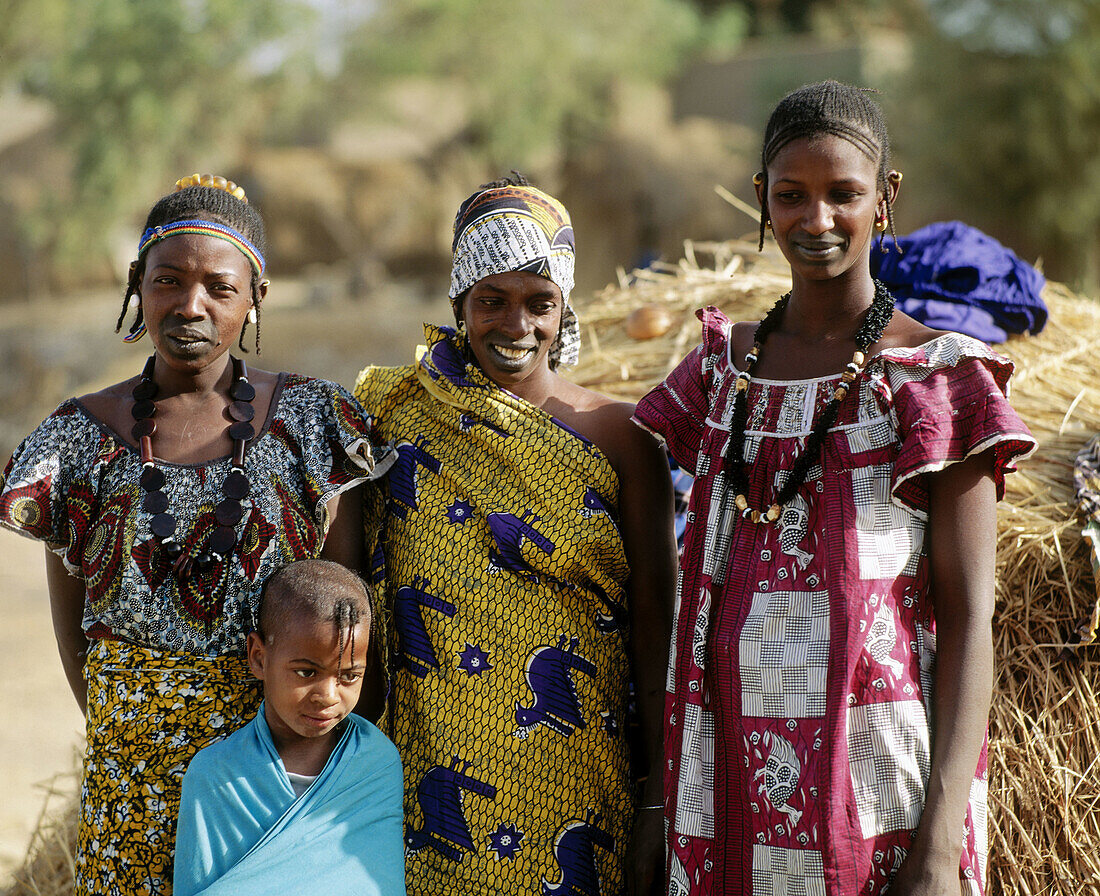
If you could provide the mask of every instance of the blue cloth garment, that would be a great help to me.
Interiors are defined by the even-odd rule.
[[[1008,334],[1041,331],[1047,319],[1047,309],[1040,296],[1046,280],[1034,267],[1020,260],[1013,252],[982,232],[961,222],[955,221],[931,224],[897,240],[901,252],[871,251],[871,273],[886,284],[894,295],[901,311],[933,328],[965,333],[988,343],[1005,341]]]
[[[254,720],[227,738],[197,753],[185,775],[178,823],[174,872],[174,893],[179,896],[277,896],[281,894],[324,893],[328,896],[405,896],[402,830],[402,769],[397,749],[373,724],[351,714],[338,743],[320,775],[301,797],[296,798],[276,748],[262,708]]]

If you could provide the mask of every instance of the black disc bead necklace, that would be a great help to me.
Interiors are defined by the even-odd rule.
[[[131,412],[135,422],[131,432],[140,449],[142,465],[139,483],[144,492],[142,507],[150,516],[150,530],[160,540],[178,578],[186,578],[194,568],[204,572],[220,557],[227,556],[236,544],[236,526],[244,515],[242,501],[250,495],[251,487],[243,467],[248,442],[255,436],[253,401],[257,392],[247,378],[247,367],[242,359],[232,357],[234,379],[229,391],[230,403],[228,409],[232,422],[227,431],[233,442],[231,468],[222,484],[222,500],[216,505],[214,513],[216,525],[197,554],[186,553],[175,537],[178,526],[176,518],[170,511],[168,498],[164,491],[165,473],[157,467],[151,442],[157,428],[155,418],[159,388],[154,378],[156,356],[152,355],[147,361],[140,378],[131,393],[134,401]]]
[[[758,510],[749,506],[747,495],[749,490],[748,465],[744,458],[745,433],[748,425],[748,390],[752,372],[767,336],[779,325],[791,296],[789,292],[780,298],[759,324],[754,334],[753,347],[745,356],[743,368],[737,375],[729,438],[722,466],[729,472],[730,482],[735,492],[734,503],[742,517],[756,523],[773,523],[779,519],[782,509],[798,492],[819,456],[826,433],[835,424],[841,403],[865,365],[870,347],[880,340],[893,315],[895,301],[887,286],[875,279],[873,301],[855,335],[856,349],[833,393],[807,438],[803,450],[793,463],[783,484],[766,510]]]

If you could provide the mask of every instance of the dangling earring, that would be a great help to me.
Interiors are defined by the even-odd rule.
[[[884,212],[875,219],[874,226],[875,230],[881,233],[887,229],[888,221],[887,216]]]
[[[258,316],[256,307],[253,305],[249,310],[247,314],[247,322],[251,324],[256,324]]]
[[[123,337],[123,342],[129,344],[139,341],[145,334],[147,329],[143,319],[135,320],[127,335]],[[141,300],[139,294],[133,292],[127,301],[126,313],[136,309],[139,315],[141,312]]]
[[[772,231],[772,223],[769,219],[764,222],[765,227],[768,231]]]

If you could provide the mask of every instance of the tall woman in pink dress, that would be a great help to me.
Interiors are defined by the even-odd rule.
[[[1012,364],[972,338],[929,329],[893,309],[893,296],[869,274],[874,233],[891,227],[901,174],[889,168],[887,135],[881,112],[864,91],[828,81],[802,88],[780,101],[767,126],[756,188],[763,217],[791,268],[793,287],[761,321],[732,324],[713,308],[702,311],[703,341],[637,408],[635,419],[664,438],[677,461],[696,476],[689,508],[667,708],[666,781],[671,894],[952,894],[985,891],[986,803],[985,730],[992,685],[995,513],[1005,474],[1035,443],[1004,397]]]

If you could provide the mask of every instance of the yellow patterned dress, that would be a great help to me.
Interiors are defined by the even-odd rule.
[[[391,470],[376,568],[383,575],[392,690],[383,726],[398,746],[404,762],[407,884],[409,894],[476,893],[617,894],[623,889],[622,865],[632,817],[627,748],[624,739],[628,676],[625,584],[629,570],[617,525],[618,479],[610,464],[593,444],[541,410],[493,385],[464,355],[462,342],[448,329],[429,327],[416,365],[400,368],[368,368],[360,375],[355,394],[372,416],[379,438],[395,441],[399,457]]]

